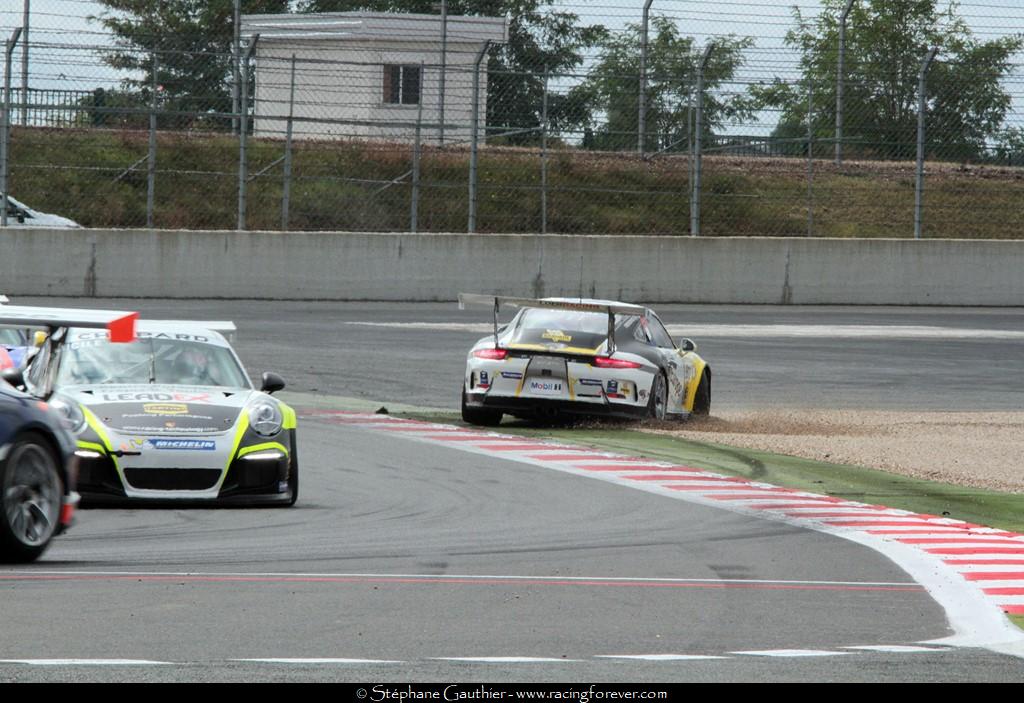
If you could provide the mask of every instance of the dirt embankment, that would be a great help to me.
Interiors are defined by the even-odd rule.
[[[908,412],[808,410],[804,411],[724,413],[674,426],[665,425],[648,430],[693,440],[756,449],[832,463],[872,467],[903,475],[966,486],[1024,493],[1024,412]]]

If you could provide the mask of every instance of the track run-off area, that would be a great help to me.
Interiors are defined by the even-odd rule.
[[[139,309],[145,318],[233,319],[239,327],[236,348],[254,378],[267,369],[283,375],[300,416],[301,497],[294,509],[91,509],[33,566],[0,568],[0,681],[64,680],[627,681],[1018,681],[1024,654],[1024,635],[1002,613],[1024,607],[1024,539],[1016,533],[885,506],[882,500],[849,500],[727,476],[701,468],[510,434],[371,413],[375,406],[456,409],[465,353],[485,322],[446,304],[279,303],[264,301],[76,301],[48,298],[12,302]],[[674,335],[692,337],[716,369],[714,408],[825,407],[863,408],[1013,410],[1020,405],[1024,310],[657,307]]]

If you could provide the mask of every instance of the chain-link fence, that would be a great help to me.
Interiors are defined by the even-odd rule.
[[[551,38],[521,19],[365,12],[242,16],[236,42],[150,32],[117,42],[35,33],[26,45],[6,16],[4,139],[0,147],[0,188],[30,207],[95,227],[698,235],[1012,238],[1020,236],[1017,213],[1024,201],[1024,97],[1020,35],[1012,31],[982,39],[950,21],[909,29],[897,26],[884,0],[826,1],[812,21],[795,15],[786,43],[762,48],[756,33],[694,38],[670,16],[636,7],[635,21],[577,31],[572,42]],[[10,205],[6,225],[18,224],[24,212]]]

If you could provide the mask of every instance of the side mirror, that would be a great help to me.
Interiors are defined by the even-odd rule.
[[[677,345],[680,351],[686,352],[695,351],[697,347],[693,341],[687,338],[679,338]]]
[[[271,394],[284,388],[285,388],[285,382],[278,374],[271,372],[265,372],[262,376],[262,382],[261,391]]]
[[[0,377],[9,384],[14,387],[23,390],[25,389],[25,382],[23,369],[19,368],[7,368],[0,373]]]

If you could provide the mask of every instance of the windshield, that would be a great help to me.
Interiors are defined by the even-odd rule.
[[[562,346],[569,346],[577,348],[595,349],[606,341],[608,329],[608,313],[536,308],[524,309],[516,322],[509,340],[510,344],[523,344],[542,345],[554,348]],[[615,315],[615,327],[617,332],[629,328],[637,322],[639,316],[631,315]]]
[[[142,338],[130,343],[111,343],[108,339],[74,340],[65,346],[59,368],[56,385],[78,385],[144,383],[236,387],[250,387],[242,370],[228,349],[200,342],[163,338]]]

